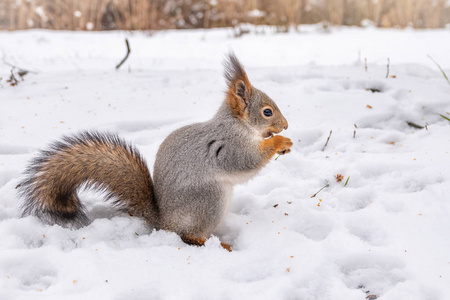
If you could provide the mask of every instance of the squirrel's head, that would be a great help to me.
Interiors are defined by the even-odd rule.
[[[264,93],[251,85],[245,71],[234,53],[230,53],[224,63],[225,67],[225,75],[228,85],[226,102],[232,113],[235,117],[239,118],[248,123],[258,131],[259,131],[264,139],[280,132],[284,129],[288,129],[288,123],[273,100]]]

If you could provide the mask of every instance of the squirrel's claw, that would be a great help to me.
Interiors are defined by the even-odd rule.
[[[286,150],[276,152],[280,155],[283,155],[288,153],[292,151],[290,149],[286,149]]]

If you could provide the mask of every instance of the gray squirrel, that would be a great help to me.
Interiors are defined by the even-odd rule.
[[[276,153],[283,154],[289,153],[292,143],[290,139],[277,134],[288,127],[288,123],[273,100],[264,93],[251,85],[241,64],[234,54],[230,53],[224,63],[227,85],[226,98],[214,117],[208,121],[185,126],[172,132],[159,147],[154,166],[153,181],[145,161],[136,148],[114,134],[88,131],[65,137],[54,143],[32,160],[25,172],[25,176],[18,186],[19,193],[24,199],[22,206],[22,216],[34,215],[47,222],[66,226],[79,227],[89,224],[84,207],[77,195],[78,188],[91,187],[104,191],[106,200],[110,200],[114,206],[134,216],[143,218],[151,228],[173,231],[187,244],[203,245],[224,217],[232,198],[233,186],[245,182],[254,176]],[[224,248],[230,250],[230,245],[222,244]]]

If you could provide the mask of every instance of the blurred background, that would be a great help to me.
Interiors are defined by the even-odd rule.
[[[19,30],[33,28],[41,28],[57,30],[144,30],[181,29],[224,27],[233,26],[239,28],[241,24],[270,25],[274,26],[281,32],[296,30],[298,25],[322,22],[324,27],[331,25],[346,25],[388,27],[437,28],[450,27],[450,0],[77,0],[0,0],[0,30]]]

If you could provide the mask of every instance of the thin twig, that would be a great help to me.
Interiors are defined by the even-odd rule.
[[[38,72],[23,68],[12,64],[8,62],[4,59],[3,58],[3,63],[8,66],[9,66],[13,69],[18,69],[19,76],[21,72],[24,76],[27,73],[38,74]],[[24,72],[25,74],[23,74]]]
[[[325,188],[329,187],[329,184],[328,183],[324,186],[318,191],[313,195],[312,194],[311,198],[317,197],[315,196]]]
[[[332,132],[332,130],[330,130],[330,133],[324,146],[322,150],[323,152],[325,150],[326,146],[327,146],[331,136]]]
[[[355,129],[354,132],[353,138],[357,137],[356,136],[356,129],[358,128],[356,124],[354,124]]]
[[[407,124],[412,127],[415,128],[419,129],[423,129],[425,127],[420,125],[419,125],[415,123],[408,121],[407,120]]]
[[[19,82],[14,75],[13,69],[11,69],[11,74],[9,79],[5,81],[7,81],[11,86],[16,86]]]
[[[130,52],[131,52],[129,42],[127,38],[125,40],[127,48],[127,52],[126,55],[120,63],[116,66],[116,70],[120,68],[125,61],[126,61],[129,56]]]
[[[388,59],[387,57],[387,71],[386,78],[390,77],[389,76],[390,61],[389,57]]]

